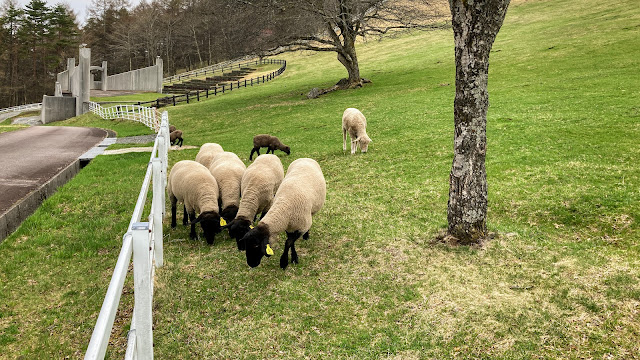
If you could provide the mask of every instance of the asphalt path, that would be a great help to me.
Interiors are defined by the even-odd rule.
[[[25,129],[0,134],[0,215],[12,206],[73,162],[80,156],[103,140],[107,135],[105,130],[94,128],[36,126]]]

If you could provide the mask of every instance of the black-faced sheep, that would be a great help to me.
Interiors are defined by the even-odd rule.
[[[281,162],[279,158],[272,154],[264,154],[257,157],[255,161],[247,168],[242,177],[241,186],[241,192],[242,196],[236,218],[228,224],[229,236],[236,239],[239,250],[245,250],[244,242],[240,241],[249,230],[256,217],[260,212],[263,218],[271,206],[276,192],[280,185],[284,177],[284,170]]]
[[[288,253],[291,248],[291,263],[298,263],[298,257],[295,248],[295,241],[301,236],[306,240],[309,236],[309,230],[312,224],[312,216],[323,207],[326,196],[326,183],[320,167],[315,160],[307,158],[300,158],[291,163],[283,180],[277,191],[272,205],[265,217],[261,219],[258,225],[247,233],[241,240],[245,242],[247,263],[251,268],[259,265],[263,256],[270,256],[274,253],[270,246],[270,240],[282,231],[286,231],[287,237],[284,250],[280,260],[280,266],[283,270],[288,266],[289,260]]]
[[[183,137],[182,139],[183,132],[180,130],[176,130],[170,133],[170,141],[171,145],[179,144],[180,148],[182,146],[183,142]]]
[[[357,109],[353,108],[349,108],[344,111],[342,119],[343,145],[343,151],[346,151],[346,145],[347,133],[349,133],[351,140],[351,154],[355,154],[358,146],[363,153],[366,153],[368,149],[368,144],[372,141],[366,133],[366,119],[362,113]]]
[[[262,134],[254,136],[253,141],[253,148],[250,155],[250,161],[255,151],[259,155],[261,155],[259,151],[261,147],[267,147],[267,155],[271,151],[272,155],[276,149],[280,150],[284,152],[288,155],[290,154],[290,147],[285,145],[276,137],[271,135],[265,134]]]
[[[198,162],[207,167],[209,167],[214,156],[219,153],[224,152],[223,148],[219,144],[215,143],[204,143],[201,147],[195,159]]]
[[[176,226],[176,218],[177,202],[181,200],[184,204],[184,213],[183,224],[187,225],[187,215],[191,222],[191,229],[190,236],[193,240],[198,238],[195,229],[195,224],[200,223],[204,232],[207,243],[213,244],[216,233],[220,232],[220,218],[218,204],[218,196],[219,192],[216,180],[206,167],[194,161],[184,160],[175,164],[171,169],[168,180],[167,189],[171,204],[172,217],[171,224],[172,228]],[[200,213],[196,219],[195,213]]]
[[[169,125],[169,133],[173,132],[173,131],[177,130],[176,126],[172,125]]]
[[[240,201],[241,189],[241,180],[246,167],[236,154],[231,152],[220,152],[215,155],[209,167],[209,171],[215,178],[218,183],[221,203],[221,207],[220,215],[228,222],[234,219],[237,213]]]

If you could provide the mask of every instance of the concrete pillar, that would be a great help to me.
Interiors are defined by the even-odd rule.
[[[67,71],[68,71],[67,75],[67,79],[68,83],[66,85],[69,92],[73,91],[72,90],[72,81],[71,76],[73,73],[75,69],[75,58],[68,58],[67,61]]]
[[[62,90],[61,83],[57,81],[55,84],[55,87],[54,96],[59,97],[63,96],[62,95]]]
[[[102,91],[106,91],[108,90],[107,81],[108,77],[107,76],[107,61],[103,61],[102,64],[102,73],[101,82],[102,84],[101,89]]]
[[[88,104],[90,100],[91,78],[90,68],[91,54],[91,48],[80,47],[79,52],[79,61],[81,85],[80,90],[80,96],[78,100],[80,110],[80,114],[85,114],[88,110]]]
[[[163,61],[161,57],[157,55],[156,61],[157,81],[157,88],[156,92],[158,93],[162,93],[163,87]]]

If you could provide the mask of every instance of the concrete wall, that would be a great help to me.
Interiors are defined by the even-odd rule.
[[[145,91],[162,92],[162,78],[163,66],[162,59],[158,58],[156,61],[156,65],[123,73],[107,76],[106,90],[122,90]]]
[[[44,124],[56,121],[65,120],[70,118],[76,116],[76,97],[64,97],[48,96],[44,95],[43,100],[41,114],[41,122]]]
[[[41,204],[55,192],[58,188],[66,183],[76,175],[80,170],[80,161],[76,160],[60,172],[49,181],[33,191],[17,204],[4,213],[0,215],[0,242],[13,233],[27,217],[34,213]]]

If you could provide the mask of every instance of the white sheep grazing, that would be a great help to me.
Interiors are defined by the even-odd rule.
[[[201,147],[195,159],[194,160],[207,167],[209,167],[214,156],[218,153],[224,152],[222,146],[216,143],[204,143]]]
[[[171,224],[172,229],[176,226],[176,218],[177,202],[181,200],[184,204],[184,213],[183,224],[188,225],[187,216],[189,216],[191,223],[191,230],[190,237],[195,240],[197,236],[195,229],[195,224],[200,223],[203,229],[206,240],[209,244],[213,244],[216,233],[220,232],[220,217],[218,211],[218,196],[219,192],[216,180],[206,167],[194,161],[188,160],[183,160],[175,164],[171,170],[168,179],[167,189],[171,204],[172,217]],[[195,216],[196,212],[200,215],[196,218]]]
[[[245,250],[244,243],[240,241],[249,230],[257,214],[261,213],[263,218],[271,206],[276,192],[280,185],[284,177],[284,170],[281,162],[278,156],[271,154],[264,154],[257,157],[253,163],[248,166],[242,177],[241,184],[241,192],[242,196],[237,214],[234,220],[230,222],[228,227],[230,236],[236,239],[239,250]]]
[[[216,154],[211,162],[209,166],[209,170],[216,180],[218,184],[221,203],[221,208],[220,215],[228,222],[234,219],[237,213],[241,194],[241,180],[246,168],[244,164],[235,153],[225,151]]]
[[[362,113],[358,109],[352,108],[347,108],[343,114],[342,121],[343,143],[343,151],[346,151],[346,145],[347,133],[349,133],[351,140],[351,154],[355,154],[358,146],[364,154],[367,152],[369,143],[372,141],[366,133],[366,119]]]
[[[274,253],[270,246],[270,238],[285,230],[287,235],[284,251],[280,259],[280,266],[283,270],[288,266],[289,260],[288,253],[291,248],[291,263],[298,263],[298,258],[295,248],[295,241],[301,236],[307,240],[309,236],[309,230],[312,224],[312,216],[321,209],[326,198],[326,183],[321,168],[315,160],[307,158],[300,158],[291,163],[283,180],[275,195],[273,203],[268,212],[255,228],[251,230],[240,240],[245,243],[246,250],[247,264],[252,267],[258,266],[263,256],[270,256]]]

